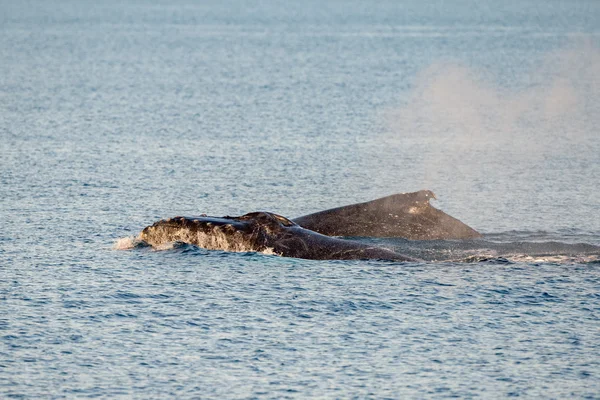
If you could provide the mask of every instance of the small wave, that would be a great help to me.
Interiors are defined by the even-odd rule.
[[[584,234],[580,232],[571,231],[547,232],[512,231],[492,234],[487,234],[482,238],[467,240],[407,241],[390,238],[361,240],[375,245],[392,247],[396,251],[429,261],[471,262],[514,263],[526,263],[530,264],[549,263],[565,264],[582,263],[597,263],[600,259],[600,237],[594,234]]]
[[[512,264],[516,263],[527,264],[586,264],[590,263],[594,264],[600,262],[600,256],[596,255],[581,255],[577,256],[565,255],[557,255],[535,256],[524,254],[515,254],[502,256],[492,255],[472,255],[462,259],[452,261],[455,262],[480,263],[505,264]]]
[[[153,246],[153,250],[160,251],[165,251],[178,249],[193,248],[194,248],[192,245],[185,243],[181,241],[175,241],[171,242],[167,242],[159,244],[160,245]]]
[[[600,260],[600,255],[557,255],[535,256],[528,255],[522,254],[524,255],[514,255],[509,257],[510,260],[518,263],[539,264],[543,263],[568,264],[578,264],[595,263]]]
[[[600,246],[600,232],[594,232],[584,231],[573,228],[569,229],[561,229],[557,231],[541,231],[543,230],[534,231],[516,230],[501,232],[492,232],[484,234],[484,240],[498,243],[517,242],[556,242],[566,244],[586,244]]]

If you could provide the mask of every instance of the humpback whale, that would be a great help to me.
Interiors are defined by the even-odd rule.
[[[429,190],[396,194],[366,202],[339,207],[299,217],[292,220],[271,212],[256,212],[237,217],[209,217],[204,214],[198,217],[178,217],[159,221],[143,229],[138,238],[155,247],[166,243],[180,241],[211,250],[268,252],[286,257],[313,259],[381,259],[399,261],[412,261],[409,257],[387,249],[336,237],[398,237],[411,240],[468,239],[482,237],[479,233],[457,219],[430,205],[430,199],[437,197]]]
[[[479,233],[457,219],[430,205],[430,199],[436,198],[433,192],[429,190],[422,190],[417,192],[396,194],[366,202],[330,209],[293,219],[297,224],[307,229],[329,236],[364,237],[399,237],[412,240],[467,239],[482,237]]]
[[[143,229],[138,238],[154,247],[166,243],[180,241],[211,250],[267,252],[286,257],[321,260],[330,259],[344,260],[361,259],[376,259],[396,261],[415,261],[414,259],[387,249],[367,245],[359,242],[331,237],[309,230],[282,216],[267,212],[254,212],[237,217],[211,217],[207,216],[191,217],[178,217],[159,221]]]

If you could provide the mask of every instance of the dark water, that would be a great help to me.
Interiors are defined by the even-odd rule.
[[[419,398],[471,397],[600,398],[600,136],[600,3],[593,1],[532,1],[381,2],[176,2],[0,1],[0,397],[275,398]],[[392,239],[363,239],[425,259],[422,263],[310,261],[256,254],[213,252],[183,245],[157,252],[148,249],[114,250],[146,226],[163,217],[204,213],[219,216],[266,210],[293,217],[322,209],[427,187],[440,198],[433,204],[486,234],[481,240],[414,242]]]

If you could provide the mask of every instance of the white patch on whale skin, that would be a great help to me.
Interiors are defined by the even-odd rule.
[[[138,238],[123,238],[123,248],[132,248],[136,246],[131,243],[143,243],[151,245],[153,249],[158,251],[171,250],[174,248],[176,243],[188,243],[209,250],[220,250],[230,252],[258,252],[266,255],[281,256],[280,253],[275,252],[274,248],[270,247],[263,249],[253,246],[249,239],[245,237],[243,233],[237,232],[227,234],[221,231],[219,227],[215,227],[210,234],[205,233],[201,231],[193,231],[185,228],[175,229],[166,229],[154,226],[150,230],[150,236],[147,232],[143,238],[142,232]]]
[[[148,242],[154,249],[171,249],[167,245],[176,242],[182,242],[192,244],[208,250],[219,250],[233,252],[249,252],[266,251],[266,249],[257,248],[242,232],[225,233],[218,227],[213,228],[210,233],[206,233],[200,230],[195,231],[185,228],[174,229],[155,226],[150,229],[150,232],[140,234],[139,240]]]

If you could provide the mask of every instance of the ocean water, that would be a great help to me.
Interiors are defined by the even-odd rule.
[[[600,398],[600,28],[599,1],[326,1],[283,2],[273,1],[0,1],[0,398],[505,398]],[[358,238],[418,257],[424,262],[312,261],[249,253],[226,253],[177,244],[161,251],[123,246],[144,227],[161,218],[204,213],[219,216],[265,210],[292,217],[328,208],[426,188],[439,197],[432,204],[485,234],[479,241],[416,241]]]

